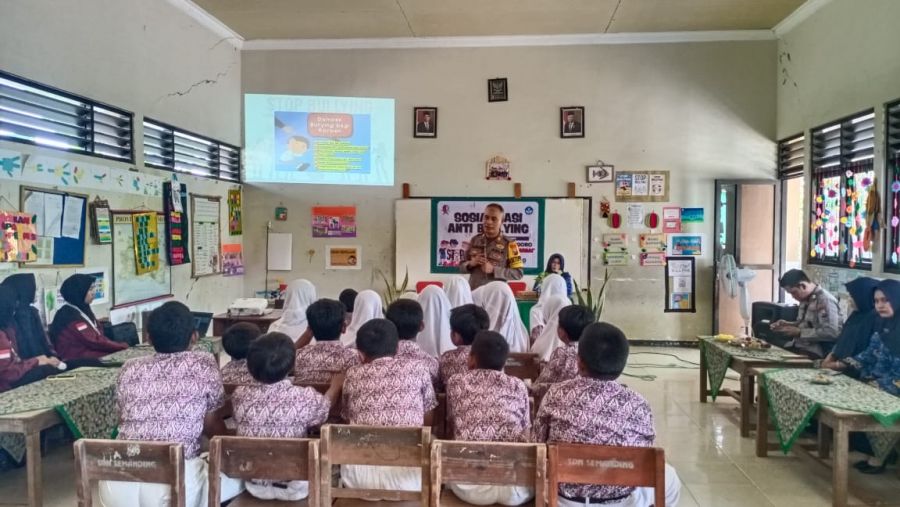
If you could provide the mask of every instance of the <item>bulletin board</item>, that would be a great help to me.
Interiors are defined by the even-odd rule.
[[[668,313],[696,313],[696,273],[694,257],[667,257],[665,269],[665,292],[666,298],[664,311]]]
[[[158,212],[157,217],[158,248],[160,253],[157,268],[147,273],[139,275],[136,264],[133,217],[149,210],[112,210],[112,230],[113,234],[112,255],[113,281],[113,304],[117,307],[138,303],[171,295],[171,271],[165,251],[166,251],[165,218],[164,213]]]
[[[192,277],[210,276],[222,273],[221,252],[221,198],[217,196],[190,194],[191,204],[191,235]]]
[[[85,266],[86,228],[86,216],[88,205],[88,195],[22,186],[20,190],[20,209],[24,212],[37,216],[36,222],[38,237],[36,244],[38,251],[38,259],[21,265],[29,267],[81,267]],[[47,227],[52,227],[57,232],[51,233]]]

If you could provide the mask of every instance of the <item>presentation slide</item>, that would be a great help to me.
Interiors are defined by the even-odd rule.
[[[394,99],[341,97],[245,94],[245,182],[290,183],[393,186],[394,182]]]

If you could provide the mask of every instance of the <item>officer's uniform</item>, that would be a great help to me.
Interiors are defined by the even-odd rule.
[[[465,257],[460,263],[460,272],[470,274],[469,283],[472,290],[495,280],[501,280],[505,281],[522,279],[524,265],[516,242],[502,234],[490,241],[483,233],[473,237],[470,241],[470,245]],[[470,269],[467,265],[468,261],[483,254],[494,266],[494,271],[490,274],[483,272],[482,267],[478,266]]]

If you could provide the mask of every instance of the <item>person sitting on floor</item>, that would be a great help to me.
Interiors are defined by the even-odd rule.
[[[222,335],[222,347],[232,360],[222,367],[221,372],[224,384],[251,384],[255,382],[247,367],[247,355],[251,342],[262,334],[259,327],[255,324],[248,322],[240,322],[230,326]]]
[[[186,305],[172,300],[153,310],[148,319],[147,330],[156,354],[127,360],[119,372],[116,387],[116,399],[119,417],[118,440],[125,440],[180,443],[183,447],[186,507],[206,507],[208,500],[208,464],[205,456],[201,456],[201,435],[209,437],[226,433],[220,409],[224,404],[225,396],[221,375],[216,359],[211,353],[189,350],[198,338],[193,316]],[[156,507],[170,503],[171,487],[160,484],[112,481],[100,481],[99,486],[101,504],[107,507]],[[223,477],[221,500],[225,501],[239,494],[242,488],[241,481]]]
[[[441,355],[439,362],[439,374],[440,384],[446,386],[450,378],[456,374],[468,371],[468,359],[471,349],[471,345],[478,333],[488,329],[490,324],[489,317],[484,309],[474,304],[468,304],[455,308],[450,313],[450,319],[451,339],[456,348]]]
[[[343,374],[332,376],[330,389],[323,395],[312,388],[293,385],[288,375],[294,367],[295,357],[294,343],[288,335],[277,332],[270,332],[253,341],[248,348],[246,364],[256,383],[237,387],[232,398],[233,412],[238,436],[276,438],[307,438],[308,429],[320,425],[326,421],[331,406],[337,401],[343,381]],[[266,500],[298,501],[307,497],[309,493],[308,481],[277,482],[261,479],[252,479],[246,483],[247,491],[255,497]]]
[[[58,359],[42,355],[26,359],[20,358],[16,336],[14,316],[17,305],[16,293],[10,288],[6,286],[0,286],[0,392],[31,383],[60,372],[58,368],[59,363]]]
[[[821,359],[831,350],[841,331],[842,319],[837,299],[822,287],[812,282],[803,270],[793,269],[786,272],[779,281],[781,287],[800,303],[797,321],[790,321],[779,320],[771,324],[771,329],[784,338],[770,337],[774,344],[789,350],[804,354],[815,359]]]
[[[356,334],[356,348],[361,355],[363,364],[352,367],[347,371],[342,394],[342,418],[350,424],[401,427],[411,427],[430,426],[437,403],[430,376],[417,362],[397,359],[398,337],[396,326],[387,319],[373,319],[362,326]],[[408,467],[379,467],[359,465],[341,465],[341,479],[346,487],[354,488],[414,491],[421,491],[421,469]]]
[[[114,341],[107,338],[99,328],[96,318],[90,306],[94,296],[92,288],[96,278],[85,274],[74,274],[65,280],[60,288],[60,293],[66,302],[57,312],[49,328],[51,338],[62,361],[67,362],[78,359],[89,358],[98,358],[128,348],[128,344]]]
[[[294,371],[294,382],[309,384],[322,384],[329,383],[334,375],[345,372],[349,368],[360,363],[359,354],[355,350],[345,347],[339,340],[346,327],[344,316],[346,308],[339,301],[328,299],[320,299],[309,306],[306,311],[308,326],[316,343],[302,346],[296,353],[296,361]]]
[[[480,331],[476,337],[467,360],[469,371],[452,376],[447,385],[447,408],[455,440],[505,442],[523,442],[529,439],[530,416],[528,391],[524,382],[503,372],[509,353],[508,345],[502,336],[492,331]],[[449,487],[460,499],[470,504],[489,505],[497,503],[510,506],[523,504],[533,498],[534,492],[532,488],[517,486],[479,485],[450,483]]]
[[[552,385],[578,376],[578,341],[585,328],[596,321],[594,314],[588,307],[577,305],[570,305],[559,310],[558,319],[557,335],[564,345],[556,349],[551,356],[549,362],[543,367],[539,376],[532,387],[532,391],[537,399],[543,396]]]
[[[396,326],[399,339],[398,349],[396,359],[416,361],[421,364],[429,373],[434,384],[438,382],[439,365],[438,360],[427,353],[417,344],[416,339],[418,335],[424,328],[424,313],[422,307],[417,301],[409,299],[400,299],[390,304],[386,312],[386,318]]]
[[[609,323],[594,323],[585,328],[578,343],[578,377],[552,386],[543,399],[534,422],[532,441],[550,443],[557,442],[636,447],[652,447],[656,438],[652,414],[649,404],[643,396],[616,381],[625,368],[629,351],[628,341],[622,331]],[[599,504],[609,507],[650,507],[654,502],[654,489],[646,487],[638,488],[621,486],[562,483],[554,494],[558,494],[558,504],[563,507],[576,507]],[[675,469],[666,463],[665,470],[665,507],[675,507],[678,503],[681,485]]]
[[[869,277],[859,277],[846,283],[845,286],[848,292],[851,314],[843,325],[842,331],[832,351],[826,357],[822,364],[829,363],[857,355],[866,349],[872,336],[877,331],[878,313],[874,308],[873,295],[879,281]],[[851,369],[846,372],[851,375],[858,374],[856,370]]]

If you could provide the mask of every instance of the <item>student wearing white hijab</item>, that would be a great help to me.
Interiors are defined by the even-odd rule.
[[[454,308],[468,304],[472,304],[473,302],[472,292],[468,281],[461,276],[454,276],[446,283],[445,292],[452,308]]]
[[[285,291],[284,304],[282,317],[271,324],[268,329],[269,332],[280,332],[286,334],[296,343],[302,334],[307,331],[306,309],[317,300],[316,289],[312,283],[305,279],[299,279],[290,282]]]
[[[543,309],[543,316],[547,323],[533,343],[530,351],[538,355],[541,362],[547,362],[556,348],[564,345],[558,336],[558,317],[560,310],[572,304],[567,296],[553,296],[546,300]]]
[[[360,327],[367,322],[373,319],[380,318],[384,318],[383,305],[381,297],[378,293],[372,290],[366,290],[359,292],[355,300],[353,313],[349,324],[346,330],[341,336],[340,340],[343,345],[355,348],[356,334]]]
[[[435,285],[428,285],[418,296],[418,301],[424,312],[424,327],[417,337],[417,343],[423,351],[436,358],[447,351],[456,349],[451,340],[451,333],[449,321],[452,304],[442,289]],[[463,280],[467,287],[469,283]]]
[[[536,339],[550,320],[545,317],[544,307],[549,299],[556,296],[562,296],[567,297],[568,291],[565,280],[559,274],[550,274],[545,277],[541,284],[542,290],[538,302],[531,308],[529,318],[530,335],[532,339]]]
[[[490,329],[503,335],[509,344],[510,353],[520,353],[527,352],[529,341],[527,331],[521,319],[513,292],[507,284],[502,282],[491,282],[479,288],[474,292],[480,292],[481,305],[489,315],[491,324]]]

